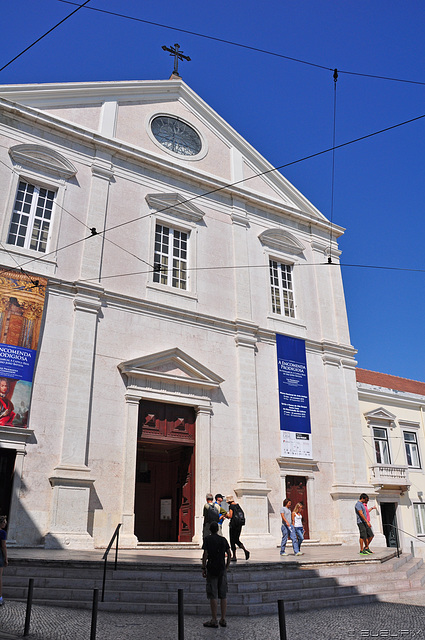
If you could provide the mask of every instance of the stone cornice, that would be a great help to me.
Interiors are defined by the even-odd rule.
[[[202,326],[208,329],[236,337],[240,336],[241,341],[245,338],[250,344],[260,341],[272,345],[276,343],[276,331],[262,327],[251,321],[239,319],[231,320],[224,318],[219,318],[198,312],[194,315],[192,311],[164,304],[104,290],[100,287],[91,284],[87,286],[87,291],[92,297],[99,296],[105,306],[129,312],[146,314],[153,317],[162,318],[183,323],[194,326]],[[317,341],[310,339],[306,339],[306,349],[308,353],[321,355],[330,354],[346,368],[353,368],[356,364],[354,357],[356,350],[350,345],[333,343],[326,341]],[[84,283],[72,283],[51,278],[48,284],[48,292],[57,295],[64,295],[69,298],[74,298],[76,291],[76,285],[83,287]]]
[[[35,126],[47,128],[60,135],[69,137],[83,145],[109,153],[117,158],[122,157],[137,165],[142,162],[145,167],[149,165],[155,170],[167,173],[180,181],[184,180],[208,191],[220,191],[223,195],[236,196],[245,202],[295,219],[300,222],[329,232],[331,226],[329,221],[310,203],[277,171],[274,185],[284,191],[293,192],[294,199],[299,201],[301,205],[305,205],[305,210],[289,206],[279,201],[250,190],[245,184],[250,182],[246,179],[243,185],[232,185],[212,175],[185,165],[176,163],[164,156],[141,149],[137,149],[124,142],[108,138],[93,130],[87,129],[30,107],[10,102],[0,97],[0,106],[8,115],[31,122]],[[266,160],[244,141],[247,146],[257,155],[257,166],[265,171],[273,168]],[[334,224],[332,227],[334,236],[338,237],[343,234],[344,229]],[[235,131],[239,141],[243,140]]]
[[[375,387],[362,383],[357,382],[357,385],[359,400],[368,401],[372,401],[381,404],[391,403],[400,406],[408,406],[417,409],[421,407],[425,407],[425,396],[404,392],[397,391],[381,387]]]

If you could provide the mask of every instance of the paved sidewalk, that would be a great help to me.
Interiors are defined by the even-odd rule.
[[[404,604],[382,603],[323,609],[305,612],[288,613],[286,617],[287,640],[343,640],[378,637],[397,638],[405,640],[425,640],[425,604],[422,596]],[[96,640],[177,640],[177,615],[142,615],[99,612]],[[185,640],[201,640],[213,638],[217,640],[279,640],[279,626],[276,606],[276,615],[261,616],[248,618],[229,616],[227,629],[205,629],[202,624],[205,618],[191,615],[185,617]],[[90,640],[91,616],[89,611],[47,607],[33,606],[29,640]],[[25,604],[10,601],[5,603],[0,612],[0,627],[3,631],[2,640],[13,640],[22,637],[25,617]]]

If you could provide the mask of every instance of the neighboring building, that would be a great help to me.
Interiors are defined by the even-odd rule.
[[[415,551],[425,556],[425,457],[425,433],[424,429],[425,383],[394,376],[361,369],[357,369],[356,373],[366,459],[369,470],[369,481],[374,487],[379,516],[374,516],[375,533],[385,536],[385,543],[389,546],[396,546],[396,526],[399,531],[399,543],[406,550],[410,549],[411,541],[414,541]]]
[[[351,347],[336,240],[342,233],[178,77],[163,81],[111,82],[0,86],[0,258],[3,270],[23,269],[48,281],[28,427],[0,426],[3,507],[10,515],[9,539],[19,544],[90,548],[107,544],[118,522],[124,523],[120,543],[132,547],[139,541],[200,541],[203,509],[206,491],[236,494],[247,516],[245,535],[251,546],[270,546],[280,539],[280,508],[286,493],[305,503],[310,539],[357,541],[353,505],[361,491],[370,491],[364,460],[355,373],[355,350]],[[310,406],[290,406],[292,394],[285,392],[291,417],[306,420],[302,431],[280,431],[276,334],[297,339],[306,352]],[[298,362],[284,383],[295,388],[305,366]]]

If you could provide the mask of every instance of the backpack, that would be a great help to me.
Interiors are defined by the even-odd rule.
[[[231,521],[236,526],[241,526],[245,525],[245,515],[242,509],[238,504],[235,504],[230,507],[233,513]]]
[[[213,504],[208,504],[208,509],[206,515],[206,523],[210,524],[213,522],[219,523],[219,515],[220,515],[218,511]]]

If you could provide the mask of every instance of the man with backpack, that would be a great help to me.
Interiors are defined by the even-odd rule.
[[[204,622],[204,627],[218,628],[218,626],[227,627],[226,617],[227,603],[227,570],[229,566],[231,556],[229,544],[223,536],[218,535],[218,523],[213,521],[210,525],[210,535],[206,536],[203,543],[202,574],[206,581],[206,593],[210,603],[211,613],[211,620]],[[220,599],[221,619],[217,621],[218,599]]]
[[[214,499],[212,493],[206,493],[206,503],[203,510],[203,541],[210,533],[210,525],[214,522],[218,524],[219,520],[220,514],[218,510],[215,506],[213,502]]]
[[[236,553],[236,545],[244,550],[245,554],[245,559],[248,560],[250,556],[250,552],[248,551],[240,540],[240,536],[242,528],[245,524],[245,516],[243,511],[239,504],[235,503],[233,495],[226,496],[226,501],[229,507],[229,511],[227,516],[230,520],[229,526],[230,540],[230,544],[232,552],[232,556],[231,561],[237,562]]]

